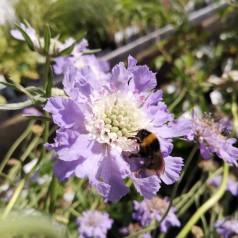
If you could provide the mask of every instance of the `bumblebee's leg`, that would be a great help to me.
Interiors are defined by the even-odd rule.
[[[128,139],[135,140],[136,140],[136,141],[138,144],[142,142],[140,138],[138,137],[128,137]]]
[[[135,176],[138,177],[140,176],[142,172],[144,172],[145,169],[144,166],[143,167],[139,169],[139,170],[135,172]]]
[[[147,168],[152,165],[152,160],[150,156],[148,158],[144,159],[144,163],[139,170],[137,170],[135,174],[136,174],[136,178],[137,177],[142,174],[145,170]]]

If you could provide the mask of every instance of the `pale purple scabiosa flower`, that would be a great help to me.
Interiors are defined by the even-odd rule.
[[[149,200],[144,200],[141,202],[134,201],[134,209],[133,218],[138,221],[139,221],[142,226],[144,227],[150,224],[154,219],[158,222],[161,222],[160,221],[167,209],[169,205],[169,201],[167,199],[163,199],[158,197],[154,197],[153,199]],[[172,226],[180,227],[180,222],[175,214],[176,210],[173,206],[169,211],[168,215],[166,217],[162,222],[160,225],[160,228],[161,232],[165,233]]]
[[[238,220],[236,219],[231,219],[229,220],[220,220],[216,221],[214,225],[218,234],[223,235],[224,238],[229,238],[235,236],[233,235],[238,235]]]
[[[233,196],[238,196],[238,182],[232,177],[228,177],[228,180],[226,190],[230,192]],[[208,184],[213,185],[211,186],[219,187],[221,183],[222,179],[222,176],[216,176],[214,177],[208,181]]]
[[[44,38],[40,37],[36,32],[35,29],[22,23],[20,23],[20,26],[26,33],[30,38],[34,46],[34,49],[37,51],[41,51],[44,47]],[[55,55],[61,51],[65,49],[74,43],[74,39],[72,38],[67,39],[64,43],[60,42],[57,37],[50,39],[49,55]],[[12,29],[10,32],[13,37],[18,40],[25,41],[25,39],[22,34],[18,29]]]
[[[238,149],[232,145],[237,142],[235,138],[230,138],[227,136],[229,133],[229,129],[230,129],[227,125],[227,121],[223,120],[216,121],[212,118],[210,114],[206,115],[202,115],[198,112],[193,112],[192,125],[193,130],[189,138],[190,139],[198,141],[200,148],[200,152],[203,158],[207,160],[210,159],[212,153],[214,153],[220,158],[227,162],[230,166],[235,165],[237,166]]]
[[[124,183],[124,179],[128,177],[132,179],[135,187],[138,192],[147,199],[151,199],[159,189],[161,180],[167,184],[171,184],[178,180],[183,163],[182,158],[170,156],[173,146],[170,138],[174,136],[181,136],[187,134],[187,125],[182,118],[173,122],[173,115],[169,114],[167,107],[162,100],[162,91],[158,91],[153,94],[147,90],[152,90],[156,85],[156,81],[155,74],[151,72],[147,66],[137,66],[134,58],[128,57],[128,69],[121,62],[113,68],[109,79],[99,80],[97,75],[89,65],[79,69],[74,67],[68,68],[63,81],[64,89],[69,98],[57,97],[53,97],[49,99],[44,109],[52,114],[53,121],[59,126],[55,140],[55,143],[46,145],[48,149],[54,149],[59,156],[54,165],[54,170],[55,174],[59,180],[64,181],[73,176],[81,178],[88,178],[90,185],[95,186],[99,194],[103,196],[106,201],[114,201],[128,193],[129,189]],[[143,128],[153,132],[157,135],[161,145],[161,150],[165,163],[165,171],[163,175],[157,176],[155,172],[151,174],[142,174],[138,178],[135,173],[142,166],[140,158],[128,158],[128,154],[133,153],[138,147],[135,141],[128,138],[135,135],[135,132]],[[167,127],[168,135],[166,135],[166,129]],[[174,127],[178,128],[176,131]]]
[[[60,57],[56,57],[54,60],[55,63],[54,63],[53,67],[55,74],[61,74],[65,73],[67,69],[71,67],[73,65],[75,65],[75,61],[78,61],[76,60],[82,57],[84,51],[88,50],[88,42],[86,39],[82,39],[78,44],[76,44],[70,56]]]
[[[78,230],[81,238],[89,238],[93,237],[98,238],[106,238],[106,235],[109,229],[112,227],[113,221],[114,220],[110,219],[108,214],[97,211],[85,211],[81,214],[83,215],[77,219],[77,223],[79,226]]]
[[[62,74],[73,65],[77,68],[82,68],[88,65],[90,65],[95,74],[97,74],[98,80],[102,80],[106,79],[110,76],[109,73],[109,65],[107,62],[97,58],[94,54],[84,54],[84,52],[88,50],[88,44],[87,40],[83,39],[80,43],[76,44],[70,56],[64,56],[55,58],[54,61],[55,63],[53,67],[55,73],[58,74]]]

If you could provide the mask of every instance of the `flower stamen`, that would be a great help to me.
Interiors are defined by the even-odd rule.
[[[109,144],[114,147],[120,147],[121,150],[126,151],[133,151],[134,147],[133,143],[128,143],[128,137],[133,135],[135,131],[137,131],[142,128],[149,124],[149,119],[145,115],[141,109],[139,108],[139,104],[132,93],[125,93],[118,91],[105,95],[102,99],[93,100],[92,105],[92,110],[93,112],[90,116],[86,118],[86,127],[90,134],[101,143]]]

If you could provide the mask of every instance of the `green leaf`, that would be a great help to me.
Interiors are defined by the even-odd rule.
[[[44,116],[39,116],[27,114],[22,114],[22,116],[32,119],[36,120],[47,121],[51,122],[52,120],[52,118]]]
[[[0,82],[2,84],[8,87],[12,88],[21,92],[25,94],[34,102],[34,99],[29,91],[25,88],[15,81],[14,81],[11,79],[10,79],[12,83],[4,82]]]
[[[35,51],[34,46],[34,44],[29,36],[19,25],[15,24],[17,29],[22,33],[22,35],[24,38],[27,44],[30,49],[30,50]]]
[[[77,40],[75,40],[75,43],[78,43],[86,36],[87,32],[84,32],[80,34],[78,38],[77,36]]]
[[[48,24],[47,24],[44,31],[44,49],[45,53],[47,53],[48,55],[50,47],[51,36],[51,32]]]
[[[6,82],[0,82],[2,84],[10,88],[12,88],[18,90],[16,86],[10,83]]]
[[[53,86],[53,73],[52,66],[49,66],[49,78],[46,89],[46,96],[48,99],[51,95],[51,90]]]
[[[10,88],[12,88],[30,96],[33,101],[34,101],[33,96],[44,96],[44,92],[41,88],[33,86],[30,86],[25,88],[20,85],[16,83],[14,84],[6,82],[0,82],[2,84]]]
[[[73,50],[75,46],[75,41],[73,44],[61,51],[56,55],[59,56],[65,56],[70,55]]]
[[[29,91],[26,91],[28,90],[21,85],[15,81],[14,81],[10,79],[13,84],[16,88],[18,90],[25,94],[30,98],[33,103],[35,102],[34,98],[33,97]]]

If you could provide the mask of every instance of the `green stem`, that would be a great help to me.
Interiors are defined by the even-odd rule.
[[[180,177],[179,182],[181,182],[181,181],[184,176],[184,175],[188,168],[194,156],[198,149],[198,145],[196,144],[193,148],[189,155],[187,159],[184,167]]]
[[[213,212],[212,211],[211,215],[209,229],[209,237],[212,238],[213,237],[214,225],[217,215],[217,213]]]
[[[36,136],[28,146],[26,150],[25,151],[22,156],[21,156],[19,161],[22,162],[28,157],[33,149],[37,147],[37,145],[39,145],[42,141],[40,137],[38,136]],[[15,166],[15,167],[11,169],[10,173],[8,175],[10,178],[15,177],[19,170],[20,170],[21,166],[21,164],[20,163]]]
[[[34,121],[30,121],[28,127],[26,129],[21,135],[14,143],[9,150],[6,155],[3,159],[0,166],[0,172],[1,174],[3,170],[8,161],[16,149],[27,136],[31,131],[32,129],[32,127],[35,121],[33,120]]]
[[[37,206],[40,200],[40,198],[41,200],[43,196],[44,197],[46,193],[46,188],[42,188],[39,193],[38,191],[37,194],[36,198],[31,200],[28,205],[28,207],[33,207]]]
[[[71,208],[70,211],[70,213],[76,217],[78,217],[82,215],[77,211],[75,209]]]
[[[42,149],[41,152],[40,159],[41,161],[44,157],[45,159],[46,153],[46,149],[44,145],[46,143],[47,143],[49,135],[49,128],[50,130],[49,125],[50,125],[48,121],[45,121],[44,124],[44,129]],[[49,113],[47,112],[43,113],[48,117],[49,115]]]
[[[43,89],[46,94],[47,83],[48,81],[49,68],[50,64],[50,56],[46,56],[46,60],[44,66],[43,81]]]
[[[53,175],[52,180],[50,186],[51,190],[50,188],[50,199],[49,212],[52,213],[53,213],[55,205],[55,203],[57,195],[57,188],[58,182],[57,178]]]
[[[235,133],[238,128],[238,111],[236,97],[237,96],[236,91],[237,90],[233,89],[232,96],[232,102],[231,109],[233,117],[234,124],[233,129],[233,134],[235,134]]]
[[[181,192],[181,194],[187,193],[188,190],[191,186],[192,181],[194,181],[194,177],[198,175],[197,174],[198,166],[193,166],[189,171],[190,175],[189,173],[189,178],[186,182],[186,183],[183,188]],[[198,158],[199,161],[201,158]]]
[[[22,162],[25,161],[25,160],[29,155],[34,148],[36,148],[36,147],[40,142],[41,141],[39,136],[36,136],[27,147],[26,149],[20,158],[21,163]]]
[[[208,236],[209,231],[207,222],[205,217],[204,214],[202,214],[201,219],[203,227],[203,231],[205,232],[205,237],[209,237]],[[200,206],[201,205],[199,201],[199,197],[197,196],[196,195],[195,202],[195,203],[197,210]]]
[[[188,198],[195,194],[195,192],[197,189],[197,187],[200,188],[204,186],[206,186],[208,180],[216,176],[221,174],[223,170],[224,169],[220,167],[220,168],[216,170],[216,171],[211,174],[206,178],[205,174],[202,174],[201,179],[190,188],[189,192],[185,193],[181,193],[183,194],[179,196],[181,197],[177,197],[174,202],[176,205],[176,209],[178,205],[179,207],[180,205],[180,204],[184,202],[186,203]]]
[[[18,198],[25,184],[28,179],[35,171],[38,167],[43,157],[41,156],[38,160],[37,162],[28,174],[25,174],[25,175],[21,180],[18,186],[14,192],[8,204],[3,213],[3,216],[1,217],[5,218],[9,213],[12,209]]]
[[[43,139],[43,143],[46,143],[48,141],[49,133],[49,122],[47,121],[46,120],[45,125]],[[46,115],[49,116],[49,113],[46,112]]]
[[[161,235],[160,233],[158,237],[161,238],[165,238],[167,234],[165,233],[161,233]]]
[[[203,181],[198,181],[190,190],[188,193],[184,194],[183,194],[174,201],[174,204],[177,210],[180,210],[184,205],[185,204],[189,201],[187,200],[192,197],[197,191],[201,186],[202,185],[204,181],[202,182]]]
[[[203,181],[203,178],[201,182],[202,182],[202,186],[200,186],[198,190],[197,189],[196,194],[194,190],[193,193],[191,188],[189,195],[192,192],[192,193],[191,196],[189,197],[184,197],[182,202],[181,203],[176,205],[176,208],[178,212],[177,215],[179,217],[184,214],[187,210],[193,203],[195,199],[195,198],[200,196],[200,194],[204,194],[203,193],[206,189],[207,185],[207,181],[209,180],[220,173],[222,170],[222,168],[219,168],[219,169],[209,176],[206,181]]]
[[[26,182],[28,177],[26,175],[20,182],[18,186],[14,192],[14,193],[6,207],[3,213],[2,218],[5,218],[9,213],[12,209],[18,198]]]
[[[169,107],[169,111],[173,111],[173,110],[180,102],[184,97],[187,92],[187,88],[185,87],[184,87],[177,98],[176,99]]]
[[[203,194],[206,189],[206,185],[205,185],[201,187],[200,187],[198,191],[196,191],[196,194],[189,198],[191,199],[187,200],[187,202],[183,204],[183,206],[179,208],[176,207],[178,211],[177,216],[177,217],[181,217],[181,215],[183,215],[193,203],[196,198]]]
[[[202,215],[206,212],[217,202],[221,199],[226,189],[227,179],[228,179],[229,167],[227,163],[224,163],[223,170],[223,178],[220,186],[216,193],[202,205],[187,223],[180,232],[177,236],[177,238],[182,238],[187,237],[187,235],[193,226],[199,220]]]

